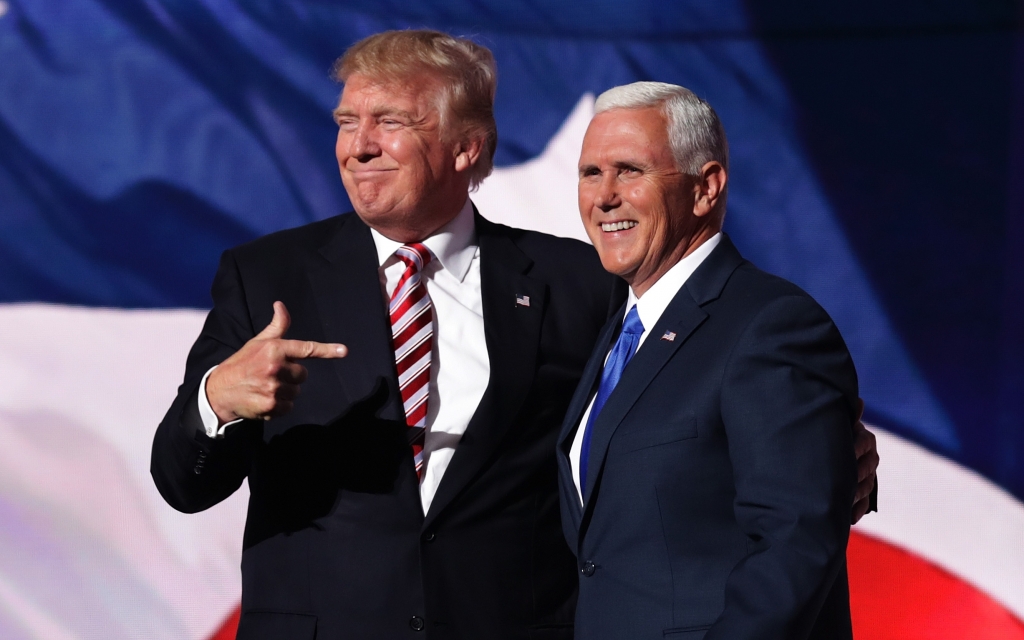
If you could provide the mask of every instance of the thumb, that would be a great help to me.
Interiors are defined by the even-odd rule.
[[[274,315],[269,325],[255,337],[258,339],[280,339],[287,331],[290,325],[290,316],[286,307],[282,302],[276,301],[273,306],[274,308]]]
[[[857,417],[858,421],[861,421],[863,417],[865,406],[865,404],[862,398],[858,398],[858,415]]]

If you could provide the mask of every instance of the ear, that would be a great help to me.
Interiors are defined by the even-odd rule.
[[[694,215],[698,217],[704,217],[716,210],[716,206],[720,198],[724,194],[727,182],[727,173],[724,167],[717,161],[710,161],[701,168],[700,176],[694,183]]]
[[[484,138],[480,137],[476,137],[462,141],[455,148],[455,171],[462,172],[469,170],[477,163],[484,148]]]

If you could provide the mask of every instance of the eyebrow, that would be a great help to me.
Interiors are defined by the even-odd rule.
[[[614,168],[619,169],[631,168],[643,170],[646,167],[641,163],[635,161],[625,160],[618,160],[611,163]],[[582,174],[587,171],[596,169],[599,170],[599,167],[595,164],[587,164],[579,167],[578,172]]]
[[[417,119],[413,113],[408,111],[394,108],[382,107],[372,111],[371,114],[375,119],[382,116],[398,116],[415,122]],[[341,107],[334,109],[333,114],[334,119],[337,120],[342,117],[354,116],[355,112],[350,109]]]

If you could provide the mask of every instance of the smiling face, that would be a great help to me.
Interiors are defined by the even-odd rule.
[[[476,143],[447,142],[442,135],[434,85],[425,79],[411,82],[380,83],[359,74],[353,74],[347,79],[339,104],[334,113],[339,128],[336,146],[336,154],[344,186],[355,210],[363,221],[387,237],[400,242],[409,242],[422,240],[457,215],[467,198],[469,185],[468,170],[477,160],[480,145]]]
[[[703,174],[712,174],[712,193],[708,193],[707,181],[683,175],[677,168],[668,140],[665,116],[658,107],[636,109],[612,109],[597,114],[590,123],[584,139],[579,166],[578,200],[583,223],[605,269],[626,279],[637,296],[641,296],[667,271],[686,255],[717,232],[712,211],[719,191],[717,179],[724,185],[724,169],[715,161],[704,166]]]

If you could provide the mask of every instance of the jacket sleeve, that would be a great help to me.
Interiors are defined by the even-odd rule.
[[[255,335],[247,306],[241,277],[235,260],[230,252],[224,252],[212,288],[214,305],[207,317],[202,331],[190,350],[183,383],[155,434],[151,458],[151,473],[157,488],[165,500],[177,510],[189,513],[202,511],[230,496],[239,486],[248,473],[253,447],[261,439],[262,427],[260,421],[244,421],[230,429],[224,438],[212,439],[206,435],[199,412],[198,397],[200,381],[209,369],[225,360]]]
[[[851,425],[856,418],[857,380],[847,347],[828,315],[807,295],[791,295],[775,299],[756,315],[735,345],[723,375],[721,408],[736,486],[734,513],[748,540],[748,553],[733,569],[726,582],[724,610],[706,635],[705,640],[756,638],[786,640],[806,639],[836,578],[843,571],[850,524],[850,508],[857,482]]]

